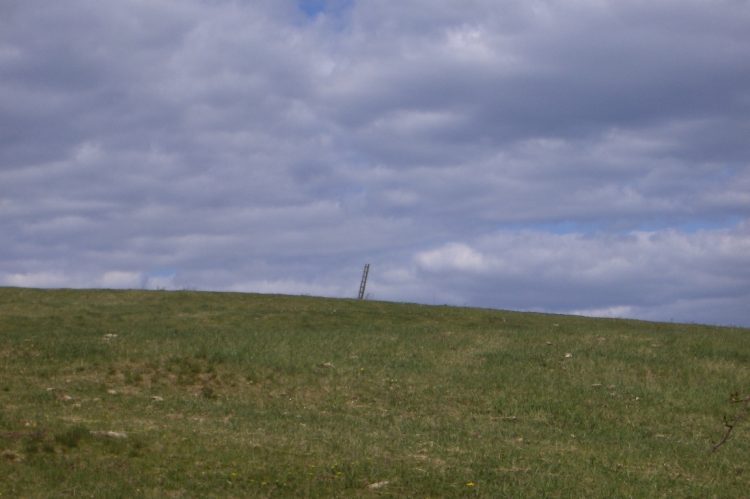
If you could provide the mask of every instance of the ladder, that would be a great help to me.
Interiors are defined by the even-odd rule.
[[[365,297],[365,292],[366,284],[368,276],[370,264],[369,263],[364,266],[361,282],[358,295],[358,299],[362,301]]]

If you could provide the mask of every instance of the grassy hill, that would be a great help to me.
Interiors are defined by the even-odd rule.
[[[0,288],[0,497],[465,497],[627,497],[747,497],[750,489],[750,423],[738,426],[725,446],[711,454],[711,447],[724,433],[722,417],[739,409],[728,402],[731,392],[750,392],[750,330],[321,298],[197,292],[35,290]]]

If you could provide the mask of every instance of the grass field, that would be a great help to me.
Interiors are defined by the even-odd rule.
[[[723,418],[739,409],[729,402],[730,393],[750,391],[750,329],[740,329],[320,298],[198,292],[37,290],[0,287],[0,497],[750,497],[750,424],[737,426],[728,442],[713,454],[710,447],[724,435]]]

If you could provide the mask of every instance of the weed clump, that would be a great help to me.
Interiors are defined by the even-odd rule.
[[[201,395],[205,398],[211,400],[218,398],[216,392],[212,386],[206,384],[202,386],[201,391]]]
[[[62,432],[55,434],[54,438],[55,442],[66,448],[70,449],[78,447],[80,442],[90,437],[91,433],[89,429],[82,425],[76,425]]]
[[[24,451],[30,455],[38,453],[41,450],[47,453],[51,453],[54,452],[54,445],[47,437],[46,431],[33,431],[24,438],[23,443]]]

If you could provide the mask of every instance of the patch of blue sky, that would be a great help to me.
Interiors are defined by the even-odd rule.
[[[350,8],[354,1],[355,0],[298,0],[298,7],[307,17],[314,18],[322,14],[337,16]]]
[[[298,5],[301,11],[305,13],[309,17],[314,18],[319,14],[325,12],[326,8],[326,0],[299,0]]]

